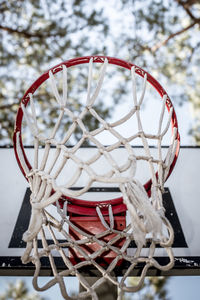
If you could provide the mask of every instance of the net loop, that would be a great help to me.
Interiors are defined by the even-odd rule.
[[[104,218],[99,206],[96,207],[96,210],[99,217],[101,221],[101,222],[105,228],[112,231],[114,227],[114,219],[112,210],[112,206],[110,205],[108,206],[109,216],[109,221],[110,225],[107,224]]]

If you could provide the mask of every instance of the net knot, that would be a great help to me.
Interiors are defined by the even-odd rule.
[[[148,159],[148,162],[153,162],[154,159],[151,155]]]
[[[125,138],[121,138],[120,141],[122,145],[126,145],[127,143],[127,139]]]
[[[144,138],[144,132],[141,130],[138,131],[138,136],[142,138],[143,136]]]
[[[103,124],[105,130],[109,130],[110,128],[109,124],[108,123],[104,121]]]
[[[140,110],[140,105],[135,105],[134,108],[137,112],[138,111]]]

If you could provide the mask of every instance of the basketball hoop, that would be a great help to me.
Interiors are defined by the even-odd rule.
[[[179,152],[180,140],[176,115],[170,98],[158,82],[149,74],[135,65],[116,58],[101,56],[88,56],[69,60],[58,65],[48,71],[35,81],[25,94],[18,110],[14,134],[14,147],[17,161],[24,175],[30,184],[32,213],[28,230],[24,233],[23,240],[28,244],[21,260],[25,263],[33,262],[36,268],[33,283],[35,289],[39,291],[47,289],[58,283],[62,294],[65,299],[70,299],[63,278],[70,275],[76,276],[85,290],[79,293],[79,300],[90,295],[93,299],[97,299],[96,289],[106,280],[110,281],[120,289],[119,300],[123,292],[134,292],[140,289],[149,268],[153,267],[165,271],[173,267],[174,261],[172,250],[173,236],[173,230],[165,215],[162,199],[164,184],[174,168]],[[133,102],[129,112],[124,116],[113,122],[106,122],[95,109],[95,104],[98,100],[109,65],[128,70],[132,88]],[[37,112],[35,106],[35,92],[47,81],[49,81],[59,115],[50,134],[46,136],[39,129]],[[68,106],[67,75],[70,68],[88,64],[87,93],[86,100],[80,113],[73,112]],[[152,134],[146,132],[143,128],[141,116],[141,107],[144,101],[147,83],[151,85],[158,93],[162,102],[162,108],[160,113],[157,132]],[[98,201],[90,201],[82,198],[96,183],[103,185],[113,185],[119,188],[122,196],[113,199]],[[26,155],[22,138],[22,122],[24,118],[34,140],[34,159],[32,165]],[[48,257],[52,270],[53,278],[43,288],[39,287],[37,282],[41,267],[41,261],[43,257]],[[117,128],[132,118],[136,118],[137,132],[127,137],[123,136]],[[97,269],[101,277],[91,287],[81,272],[81,268],[89,267]],[[127,286],[126,279],[139,264],[144,266],[138,284],[133,287]],[[95,145],[95,153],[86,159],[78,154],[85,140]],[[150,180],[143,184],[137,177],[138,162],[142,162],[146,169],[150,170]],[[169,261],[166,265],[160,265],[154,257],[157,247],[161,247],[168,253]],[[116,267],[125,262],[127,263],[127,270],[119,283],[112,275]],[[65,116],[71,120],[70,127],[59,140],[56,135]],[[98,139],[98,135],[104,132],[108,132],[115,138],[115,142],[106,146]],[[66,145],[78,126],[82,135],[79,141],[72,148]],[[84,122],[88,113],[100,124],[93,130],[89,130]],[[163,155],[162,141],[171,126],[171,142]],[[75,167],[75,172],[68,172],[64,183],[60,184],[59,180],[70,161]],[[136,155],[131,143],[137,139],[141,141],[141,146],[144,151],[142,155]],[[113,154],[121,146],[124,150],[125,159],[122,164],[116,160]],[[62,259],[65,269],[60,272],[57,268],[54,257],[54,252]],[[103,158],[106,162],[108,169],[100,172],[94,165]],[[101,66],[95,88],[93,88],[93,70],[97,64]],[[151,140],[156,141],[157,156],[153,157],[151,153],[149,144]],[[142,90],[138,98],[136,78],[142,78]],[[57,73],[61,73],[62,93],[61,97],[56,78]],[[133,241],[136,245],[134,255],[129,255],[128,248]],[[53,216],[47,209],[52,204],[56,206],[57,215]],[[85,175],[84,185],[78,188],[74,188],[83,174]],[[47,231],[51,236],[54,244],[47,244]],[[61,243],[54,232],[59,232],[64,238]],[[39,161],[40,145],[45,145]],[[147,253],[143,255],[143,248],[149,244]],[[38,246],[39,237],[42,241],[42,250]],[[165,109],[168,115],[165,121]]]

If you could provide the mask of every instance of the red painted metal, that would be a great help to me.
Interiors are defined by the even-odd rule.
[[[105,233],[105,228],[98,217],[90,216],[74,216],[70,214],[70,221],[77,227],[85,232],[85,230],[88,234],[95,235]],[[117,255],[117,253],[111,250],[108,250],[101,255],[96,258],[100,262],[101,266],[108,265]],[[126,218],[125,214],[122,214],[114,217],[114,226],[115,230],[122,231],[126,228]],[[90,242],[80,246],[84,252],[88,254],[92,254],[97,251],[101,249],[101,245],[96,242]],[[84,260],[84,258],[80,252],[72,247],[69,247],[69,257],[72,263],[76,264],[79,262]],[[86,237],[83,236],[73,228],[69,226],[69,232],[71,239],[78,241]],[[103,236],[100,240],[107,243],[118,234],[112,232],[111,234],[107,234]],[[111,245],[119,249],[122,247],[125,241],[125,238],[118,238],[120,239],[116,242]],[[109,224],[109,216],[104,217],[105,221]],[[116,266],[119,266],[122,261],[121,259]]]

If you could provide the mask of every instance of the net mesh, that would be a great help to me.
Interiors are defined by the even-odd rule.
[[[168,121],[163,125],[167,96],[163,95],[162,106],[157,133],[152,135],[145,132],[143,128],[140,113],[145,94],[147,79],[147,73],[143,74],[143,85],[141,95],[138,99],[136,88],[136,67],[131,68],[130,76],[132,84],[133,105],[128,114],[115,122],[106,122],[95,110],[94,105],[101,89],[108,65],[108,60],[105,58],[100,71],[96,88],[92,91],[93,57],[89,63],[88,83],[86,104],[78,115],[69,109],[67,94],[67,65],[61,65],[63,88],[63,96],[59,93],[53,71],[48,71],[53,94],[59,106],[59,115],[50,135],[45,138],[40,132],[37,120],[33,94],[29,93],[30,111],[25,105],[21,104],[24,116],[29,129],[34,137],[34,161],[31,171],[27,166],[21,149],[20,138],[20,133],[17,133],[17,149],[20,161],[30,185],[32,213],[28,230],[23,234],[23,240],[28,244],[21,260],[25,263],[33,262],[36,268],[33,283],[36,290],[40,291],[45,290],[58,283],[62,294],[65,299],[70,299],[64,277],[71,275],[77,277],[84,290],[78,294],[79,299],[90,296],[94,299],[98,299],[96,289],[108,279],[119,288],[119,299],[122,299],[123,292],[134,292],[140,289],[148,269],[152,267],[165,271],[173,267],[174,261],[172,250],[173,236],[173,230],[165,215],[162,199],[163,188],[177,149],[177,128],[173,129],[171,144],[167,150],[167,154],[163,157],[161,145],[163,138],[168,130],[173,112],[172,106],[168,115]],[[88,232],[76,224],[67,212],[68,201],[66,197],[63,207],[59,201],[63,196],[70,197],[79,197],[88,191],[97,182],[101,184],[114,184],[118,186],[122,194],[130,220],[122,230],[116,227],[112,206],[108,204],[108,217],[103,214],[100,206],[96,205],[96,217],[102,225],[102,231],[97,233]],[[149,197],[143,185],[135,176],[138,161],[143,161],[151,175],[152,185]],[[48,258],[52,271],[53,277],[42,287],[37,286],[43,257]],[[135,116],[138,129],[136,134],[126,138],[116,129],[120,125]],[[86,140],[92,142],[96,150],[90,158],[85,160],[77,154],[80,148]],[[97,268],[100,278],[91,286],[82,273],[82,268]],[[103,145],[96,136],[103,131],[107,131],[118,140],[114,144],[107,146]],[[164,248],[169,257],[169,262],[165,265],[160,265],[154,257],[157,246]],[[126,280],[138,265],[142,266],[142,271],[138,283],[134,286],[128,286]],[[56,133],[61,125],[64,115],[71,119],[71,124],[64,136],[59,141],[56,137]],[[89,132],[83,118],[89,113],[98,121],[99,127]],[[127,270],[119,281],[113,276],[113,272],[121,261],[126,262]],[[72,148],[65,145],[77,128],[81,129],[82,135],[79,141]],[[112,152],[122,146],[125,151],[126,160],[122,165],[113,157]],[[130,143],[136,138],[141,140],[144,151],[144,155],[136,155]],[[100,172],[92,166],[103,157],[110,168],[104,172]],[[69,172],[60,185],[59,179],[65,167],[70,161],[73,162],[75,172]],[[114,253],[109,264],[105,266],[97,260],[109,251]],[[148,141],[157,140],[157,157],[152,157]],[[71,188],[78,182],[83,173],[86,179],[83,187],[75,190]],[[48,210],[48,206],[56,203],[57,213],[53,216]],[[69,254],[70,249],[79,254],[79,259],[76,263]],[[84,247],[93,244],[98,245],[91,254]],[[130,255],[128,251],[130,245],[134,240],[135,246],[134,254]],[[62,270],[60,271],[56,263],[56,256],[62,260]],[[45,144],[42,154],[42,158],[39,162],[40,143]],[[70,230],[77,233],[78,238],[74,239],[70,233]],[[53,243],[49,244],[47,236],[51,236]],[[49,159],[52,149],[54,145],[54,154]],[[42,242],[42,247],[37,246],[40,238]],[[62,240],[58,239],[57,233],[62,236]],[[147,250],[145,256],[142,252],[144,248]],[[111,236],[106,241],[105,236]]]

